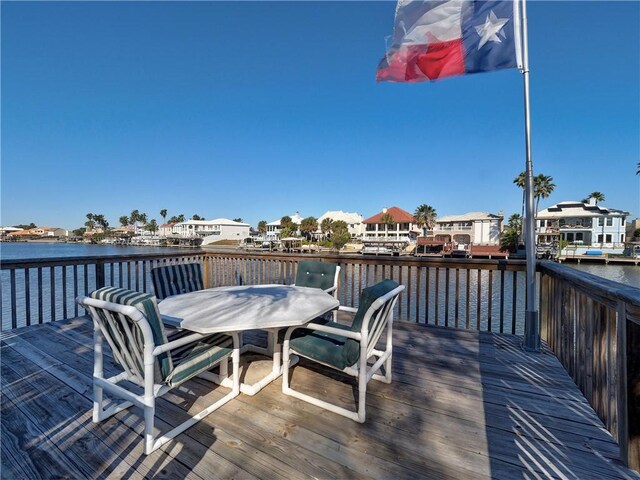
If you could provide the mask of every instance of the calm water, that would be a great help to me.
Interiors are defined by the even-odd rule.
[[[580,264],[568,263],[564,263],[564,265],[599,276],[621,283],[639,288],[640,288],[640,266],[632,265],[609,265],[582,263]]]
[[[65,257],[88,256],[121,255],[125,255],[137,253],[142,254],[149,254],[179,252],[184,253],[186,249],[175,249],[163,247],[144,247],[128,246],[98,245],[75,243],[10,243],[4,242],[0,244],[0,260],[46,258]]]

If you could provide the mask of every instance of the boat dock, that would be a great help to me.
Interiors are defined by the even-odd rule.
[[[606,254],[601,255],[562,255],[558,257],[558,262],[561,263],[565,262],[588,263],[620,264],[629,265],[640,265],[640,257],[633,258],[633,257],[610,256]]]

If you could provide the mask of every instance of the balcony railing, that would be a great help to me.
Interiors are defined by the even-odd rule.
[[[198,262],[204,266],[205,287],[248,284],[293,283],[298,261],[302,259],[335,263],[341,266],[339,294],[341,303],[350,306],[358,305],[360,290],[385,278],[391,278],[405,285],[406,289],[396,307],[396,319],[445,327],[509,333],[522,335],[525,299],[525,261],[515,260],[451,259],[403,257],[374,257],[328,254],[307,255],[262,253],[191,251],[179,254],[62,258],[30,260],[9,260],[2,262],[2,305],[0,321],[3,330],[85,314],[74,301],[75,297],[105,285],[114,285],[152,293],[150,270],[155,266],[175,263]],[[619,444],[626,464],[640,470],[640,289],[629,287],[550,262],[539,262],[541,337],[560,360]]]
[[[541,335],[574,380],[607,428],[619,444],[623,461],[636,470],[640,470],[640,289],[628,286],[548,261],[539,262],[538,268],[542,275],[540,298]]]

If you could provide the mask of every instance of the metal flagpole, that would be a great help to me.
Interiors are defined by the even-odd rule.
[[[526,298],[524,346],[527,350],[540,351],[539,317],[537,303],[536,264],[535,222],[534,201],[534,189],[533,172],[531,156],[530,94],[529,81],[528,42],[528,32],[526,10],[526,0],[522,0],[521,6],[522,36],[522,72],[524,83],[525,142],[526,155],[525,212],[526,279]]]

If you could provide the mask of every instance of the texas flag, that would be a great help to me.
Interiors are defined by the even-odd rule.
[[[424,1],[400,0],[397,5],[391,46],[379,64],[376,76],[378,81],[405,82],[416,82],[434,80],[447,77],[517,67],[521,67],[520,56],[520,20],[518,0],[502,1],[470,1],[466,0]]]

